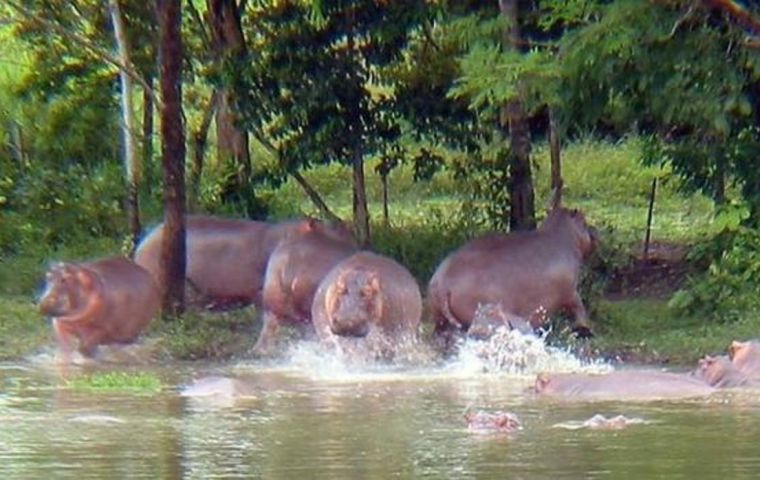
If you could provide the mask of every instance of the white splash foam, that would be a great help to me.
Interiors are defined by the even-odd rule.
[[[545,345],[545,336],[537,336],[533,334],[524,334],[516,330],[500,327],[486,340],[465,339],[459,346],[458,354],[446,367],[450,372],[458,374],[498,373],[520,376],[533,376],[542,372],[605,372],[613,369],[610,365],[601,361],[583,361],[566,350]]]

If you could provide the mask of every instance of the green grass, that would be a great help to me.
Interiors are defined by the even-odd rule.
[[[141,372],[137,373],[115,372],[109,372],[107,373],[99,373],[73,378],[67,382],[67,386],[74,390],[84,391],[115,392],[154,393],[160,392],[163,388],[163,384],[159,378],[153,374]]]
[[[612,358],[619,357],[624,360],[644,361],[682,365],[695,365],[697,360],[706,354],[724,353],[732,340],[754,338],[760,330],[760,317],[748,315],[741,320],[723,323],[699,317],[678,315],[668,308],[665,301],[636,299],[638,300],[602,301],[598,308],[594,323],[597,336],[591,340],[591,348],[599,354]]]
[[[37,311],[30,297],[10,296],[0,296],[0,360],[5,360],[19,358],[36,351],[50,342],[52,337],[49,324]]]

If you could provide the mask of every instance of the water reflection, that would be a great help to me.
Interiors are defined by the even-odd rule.
[[[573,478],[755,478],[760,466],[760,399],[756,391],[727,392],[704,399],[679,402],[569,404],[537,398],[526,391],[534,379],[534,371],[496,371],[471,365],[469,356],[458,365],[427,365],[414,369],[380,365],[368,369],[340,364],[303,344],[300,353],[281,363],[193,364],[88,367],[71,373],[76,376],[98,369],[152,370],[169,386],[162,392],[149,395],[79,392],[66,388],[54,371],[35,362],[0,365],[0,478],[265,478],[269,479],[440,478]],[[245,397],[226,396],[221,403],[179,396],[182,388],[208,375],[228,377],[244,383],[253,394]],[[514,434],[497,436],[473,434],[462,416],[467,409],[511,412],[517,415],[524,428]],[[568,429],[554,427],[565,422],[583,422],[596,414],[642,419],[646,423],[619,430]]]

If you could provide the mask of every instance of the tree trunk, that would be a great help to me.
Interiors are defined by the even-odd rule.
[[[189,190],[190,192],[188,205],[191,212],[198,211],[200,192],[200,181],[203,169],[208,132],[219,102],[219,92],[215,90],[212,94],[207,107],[206,107],[202,121],[197,130],[193,135],[193,158],[189,181]]]
[[[551,196],[552,200],[549,208],[552,209],[561,205],[563,181],[561,174],[561,151],[559,134],[557,126],[555,113],[553,109],[549,107],[549,136],[551,167]]]
[[[530,160],[531,144],[528,119],[521,99],[517,97],[506,105],[503,112],[508,124],[511,148],[509,166],[509,177],[510,216],[509,220],[510,230],[523,230],[534,229],[536,225],[535,218],[534,195]],[[507,19],[510,25],[505,34],[505,44],[519,51],[522,43],[519,21],[519,11],[518,0],[499,0],[500,11]]]
[[[161,117],[162,151],[162,160],[164,183],[164,232],[161,251],[162,267],[161,283],[164,287],[163,310],[165,315],[173,316],[180,315],[184,310],[184,292],[186,260],[185,229],[185,193],[184,164],[185,158],[184,127],[182,121],[182,105],[181,72],[183,51],[180,27],[181,21],[181,0],[159,0],[160,45],[159,52],[161,61],[160,74],[160,86],[162,102]]]
[[[152,194],[154,183],[153,148],[154,112],[155,104],[154,106],[152,89],[153,85],[153,77],[149,76],[145,79],[152,90],[143,89],[143,105],[142,128],[142,154],[143,176],[142,180],[143,192],[148,195]]]
[[[139,207],[140,163],[137,153],[135,113],[133,97],[133,81],[124,69],[120,69],[119,73],[121,86],[122,124],[124,147],[124,159],[128,189],[127,202],[127,211],[132,239],[129,255],[132,256],[140,239],[141,231]],[[118,49],[120,63],[127,66],[131,65],[129,46],[125,27],[118,0],[109,0],[109,7],[114,29],[114,34]]]
[[[355,149],[352,161],[353,173],[353,206],[354,228],[357,242],[360,247],[367,247],[370,242],[369,214],[367,204],[364,170],[364,166],[363,151],[358,145]]]
[[[382,191],[383,213],[383,219],[386,226],[389,224],[389,219],[388,196],[388,174],[386,173],[381,175]]]
[[[224,190],[223,197],[237,203],[242,203],[248,216],[253,216],[258,213],[257,203],[250,187],[252,169],[249,151],[249,140],[248,133],[238,127],[238,113],[234,106],[233,92],[227,85],[221,85],[216,114],[217,142],[217,156],[220,166],[230,161],[234,172]],[[213,52],[219,68],[228,60],[237,63],[243,60],[246,54],[245,40],[241,25],[241,12],[235,0],[207,0],[207,19],[211,32]]]

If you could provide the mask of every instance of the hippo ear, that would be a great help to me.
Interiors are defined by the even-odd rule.
[[[729,359],[733,360],[736,355],[740,350],[744,348],[745,344],[746,343],[734,340],[730,345],[728,348],[728,353]]]
[[[550,382],[550,375],[544,372],[542,372],[537,375],[535,383],[535,391],[539,393],[543,391]]]
[[[76,274],[76,278],[84,289],[88,290],[92,289],[95,281],[93,273],[85,269],[80,268]]]

